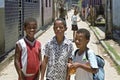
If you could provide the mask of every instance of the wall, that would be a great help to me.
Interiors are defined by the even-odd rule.
[[[54,3],[52,1],[54,0],[44,0],[44,25],[46,25],[50,23],[51,22],[52,22],[51,18],[53,17],[52,10],[53,12],[53,7],[52,9],[53,5],[52,3]],[[50,3],[49,4],[49,2],[50,2]]]
[[[4,4],[4,0],[0,0],[0,56],[3,55],[5,47],[5,43],[4,45],[5,41],[4,36],[4,25],[5,27],[4,22],[5,24],[4,19],[5,21],[4,12],[4,7],[5,9]]]
[[[6,0],[5,3],[5,26],[4,27],[5,33],[4,38],[5,36],[5,53],[12,49],[13,47],[14,49],[15,43],[18,39],[19,34],[18,33],[18,22],[19,24],[18,15],[18,9],[19,11],[18,6],[18,0],[10,0],[12,1]]]
[[[120,29],[120,2],[119,4],[120,0],[111,0],[113,1],[112,4],[112,13],[113,17],[112,15],[113,21],[113,27],[119,29]]]

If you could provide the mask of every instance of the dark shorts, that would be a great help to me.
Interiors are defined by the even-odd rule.
[[[77,31],[78,30],[78,26],[76,25],[72,25],[72,29],[73,31]]]

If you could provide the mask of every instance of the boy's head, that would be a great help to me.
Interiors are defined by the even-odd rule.
[[[30,23],[31,22],[35,22],[37,26],[37,22],[36,19],[32,18],[28,18],[26,19],[25,19],[24,23],[24,27],[28,26]]]
[[[87,29],[81,28],[82,29],[78,29],[76,33],[75,43],[78,48],[86,48],[88,43],[90,39],[90,33]]]
[[[56,35],[60,36],[60,35],[64,36],[64,33],[67,29],[65,20],[61,18],[59,18],[54,21],[54,25],[53,28]]]
[[[74,15],[77,15],[78,12],[76,11],[74,11]]]
[[[62,26],[66,29],[64,30],[67,30],[66,21],[64,19],[60,18],[59,18],[55,20],[54,23],[54,27],[59,24],[58,23],[60,20],[61,25],[64,25]]]
[[[24,29],[26,33],[27,37],[32,38],[34,38],[35,32],[36,34],[37,25],[37,21],[33,18],[27,18],[24,23]]]

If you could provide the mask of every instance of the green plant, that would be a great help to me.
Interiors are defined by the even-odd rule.
[[[105,43],[110,51],[114,54],[115,58],[120,61],[120,57],[117,53],[113,47],[111,47],[109,43],[105,42]]]
[[[120,75],[120,66],[118,65],[117,64],[116,68],[119,75]]]
[[[99,32],[96,30],[95,26],[92,26],[93,30],[94,29],[96,34],[100,36]]]

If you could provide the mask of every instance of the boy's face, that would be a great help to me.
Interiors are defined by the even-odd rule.
[[[89,41],[89,39],[88,41],[83,33],[78,33],[80,34],[76,33],[75,43],[77,48],[81,49],[86,48]]]
[[[63,37],[64,35],[65,30],[66,32],[66,27],[64,26],[62,21],[58,20],[57,22],[56,20],[54,27],[53,27],[55,35],[58,37]]]
[[[31,22],[25,26],[24,29],[26,31],[26,35],[30,38],[32,39],[32,37],[33,39],[36,32],[37,27],[37,23],[35,22]]]

